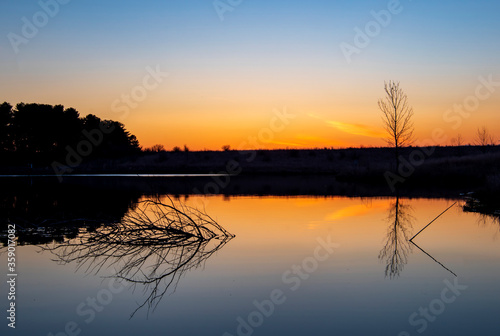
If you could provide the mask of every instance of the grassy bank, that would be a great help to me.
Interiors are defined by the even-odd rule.
[[[340,182],[362,185],[381,186],[387,185],[386,172],[395,172],[394,153],[391,148],[352,148],[348,149],[273,150],[241,151],[203,151],[143,153],[123,159],[86,161],[74,168],[73,173],[227,173],[245,176],[266,175],[326,175]],[[397,175],[400,180],[397,184],[409,188],[415,187],[444,188],[462,188],[474,190],[498,190],[500,159],[500,146],[479,147],[471,146],[462,147],[404,148],[401,153],[403,160],[402,170]],[[55,174],[51,167],[4,167],[1,173],[14,174]]]

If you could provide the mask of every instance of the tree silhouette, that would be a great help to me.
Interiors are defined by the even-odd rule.
[[[401,88],[399,82],[390,81],[384,83],[384,89],[386,94],[386,98],[378,100],[378,105],[383,114],[382,118],[384,123],[384,127],[388,136],[386,140],[389,145],[395,148],[395,155],[396,171],[399,171],[399,149],[412,144],[414,140],[413,134],[414,130],[413,117],[414,113],[412,107],[409,105],[407,96]]]
[[[165,152],[166,150],[164,146],[165,145],[160,144],[156,144],[150,147],[145,149],[145,151],[154,152],[156,153]]]
[[[495,141],[493,137],[485,126],[483,126],[477,130],[475,142],[477,146],[482,146],[482,147],[495,145]]]
[[[102,130],[103,122],[110,131],[103,134],[103,140],[95,145],[89,157],[100,157],[104,158],[115,157],[136,153],[140,151],[139,143],[135,136],[126,130],[124,125],[118,122],[110,120],[104,121],[93,115],[88,115],[84,118],[80,118],[79,112],[73,108],[65,109],[63,105],[30,104],[20,103],[13,109],[11,105],[5,102],[0,107],[0,156],[9,155],[9,164],[33,164],[41,166],[47,166],[55,160],[64,160],[69,148],[75,149],[78,144],[84,141],[89,141],[84,132],[90,133],[97,130]]]
[[[54,107],[49,105],[19,103],[16,107],[13,117],[14,147],[17,155],[29,163],[39,163],[45,158],[49,160],[53,157],[58,145],[58,122],[62,107],[58,106]]]
[[[5,102],[0,105],[0,155],[4,154],[12,150],[12,142],[10,128],[12,120],[12,105]]]
[[[110,121],[110,127],[114,130],[107,136],[107,145],[111,151],[119,155],[124,155],[136,153],[140,152],[140,147],[139,142],[135,136],[125,129],[124,124],[116,121]]]
[[[461,134],[459,133],[456,138],[452,138],[451,140],[451,144],[452,146],[456,146],[460,147],[464,145],[464,140]]]
[[[100,130],[103,126],[107,131],[103,134],[104,136],[101,144],[95,147],[92,154],[95,157],[109,158],[122,156],[136,153],[140,151],[139,143],[135,136],[126,130],[124,125],[122,123],[110,120],[102,120],[94,115],[90,114],[82,119],[83,123],[83,130],[90,133],[96,130]]]

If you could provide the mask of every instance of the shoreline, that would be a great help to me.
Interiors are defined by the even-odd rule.
[[[179,176],[186,179],[209,178],[229,179],[233,182],[242,182],[240,190],[256,190],[252,183],[268,185],[270,190],[281,184],[287,186],[276,188],[280,194],[285,190],[307,189],[308,185],[321,195],[339,192],[344,189],[355,190],[378,190],[381,195],[395,195],[395,189],[407,194],[428,192],[433,195],[435,190],[441,190],[444,194],[463,193],[486,190],[492,193],[500,190],[500,146],[479,147],[475,146],[463,146],[461,147],[409,147],[401,149],[402,166],[400,172],[395,172],[394,153],[393,148],[368,148],[285,150],[171,152],[145,153],[120,159],[95,159],[74,167],[70,173],[57,175],[49,164],[32,168],[8,166],[0,166],[0,182],[10,178],[43,178],[64,180],[92,178],[126,179],[143,178],[151,180],[165,178],[174,179]],[[411,161],[414,153],[433,153],[419,162]],[[226,182],[218,182],[219,189],[230,190],[231,186],[225,187]],[[361,194],[374,194],[366,191]]]

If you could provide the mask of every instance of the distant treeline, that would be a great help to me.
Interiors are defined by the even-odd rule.
[[[139,142],[134,135],[127,131],[122,123],[110,120],[102,120],[97,116],[90,114],[81,118],[79,112],[73,108],[65,108],[61,105],[30,104],[20,103],[14,107],[5,101],[0,107],[0,163],[4,166],[29,165],[38,166],[46,166],[57,160],[64,164],[67,157],[71,155],[88,158],[117,158],[140,152]]]

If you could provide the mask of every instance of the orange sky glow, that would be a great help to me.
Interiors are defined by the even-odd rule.
[[[318,2],[313,5],[303,2],[247,3],[221,22],[210,3],[200,2],[195,4],[167,0],[152,7],[130,2],[117,7],[103,4],[102,15],[90,15],[87,2],[71,4],[66,13],[53,20],[25,45],[13,48],[7,37],[0,42],[2,58],[0,62],[2,102],[58,104],[76,108],[82,116],[92,113],[102,118],[120,121],[136,136],[143,148],[162,143],[166,149],[186,145],[192,150],[220,150],[225,144],[237,149],[257,136],[253,146],[261,149],[384,146],[382,122],[377,101],[384,97],[384,81],[399,81],[414,110],[416,144],[448,145],[460,133],[465,143],[473,143],[476,130],[484,125],[500,141],[500,75],[498,71],[499,44],[495,43],[498,33],[497,2],[468,1],[452,6],[438,3],[432,12],[425,2],[404,3],[404,10],[355,54],[348,59],[340,46],[355,41],[355,27],[362,27],[371,19],[370,12],[385,4],[369,1],[351,2]],[[11,13],[0,21],[2,31],[19,33],[22,22],[18,19],[40,9],[36,2],[12,3]],[[284,128],[270,134],[266,131],[273,117],[273,111],[285,109],[296,116]],[[432,137],[437,128],[444,136]],[[454,110],[466,104],[466,110]]]

